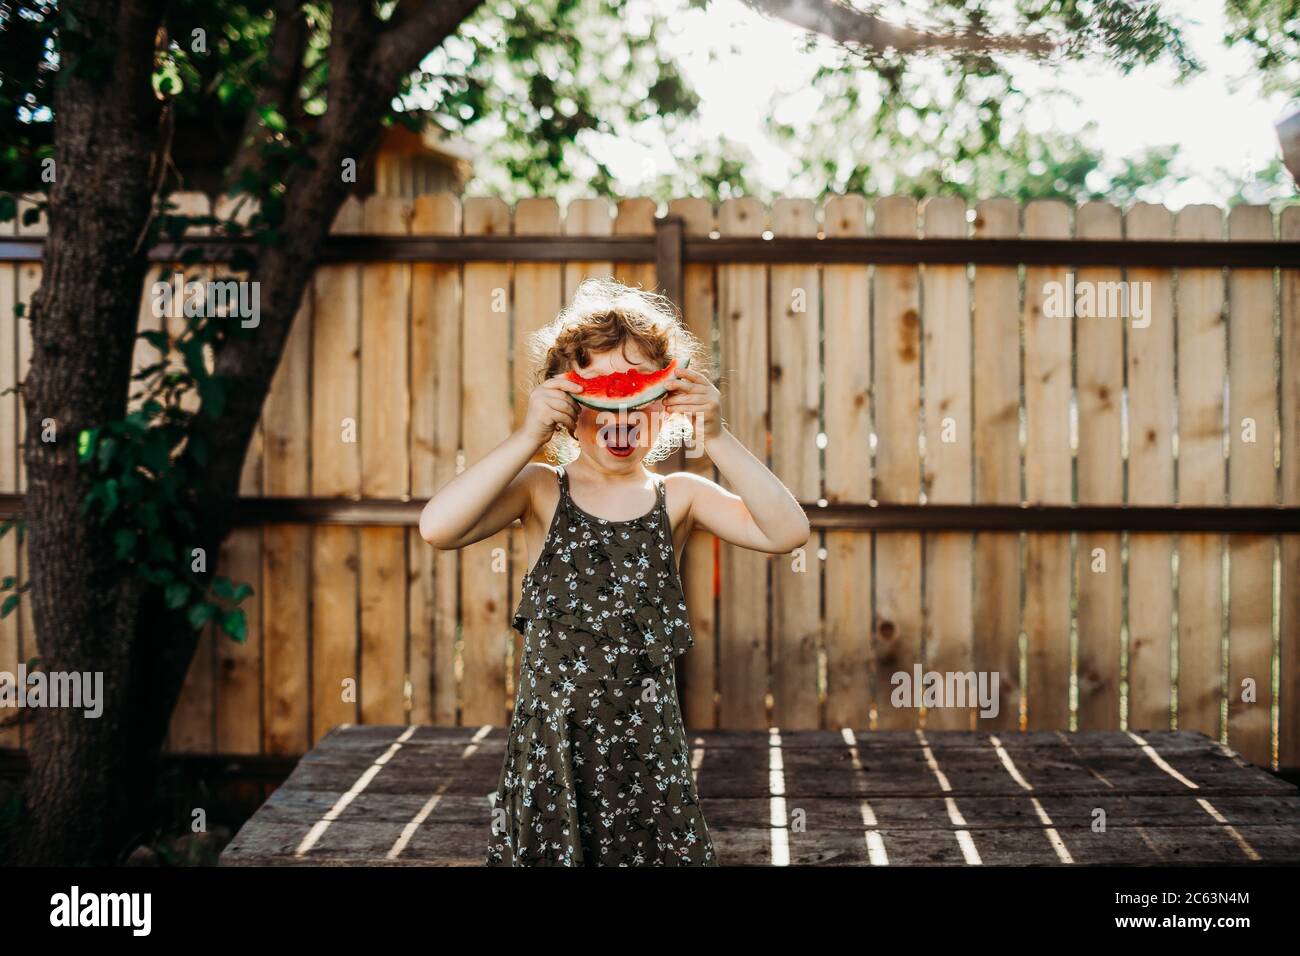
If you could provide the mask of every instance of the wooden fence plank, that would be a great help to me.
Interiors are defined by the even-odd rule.
[[[220,643],[231,639],[219,635],[214,625],[208,624],[200,635],[193,658],[170,722],[168,749],[195,752],[210,752],[225,742],[242,742],[249,752],[257,752],[257,726],[260,721],[260,700],[256,695],[259,679],[255,666],[251,672],[239,666],[239,648],[228,648]],[[133,362],[137,369],[164,359],[175,360],[170,344],[187,330],[180,302],[175,302],[172,314],[162,315],[153,302],[152,287],[155,282],[171,282],[175,273],[181,272],[187,281],[207,281],[213,277],[213,268],[198,266],[185,267],[179,263],[160,263],[147,270],[137,320],[137,334],[146,331],[165,331],[170,338],[166,355],[142,340],[137,340]],[[252,732],[243,734],[218,731],[220,698],[223,678],[236,687],[250,686],[254,692],[252,707]],[[198,216],[212,214],[209,198],[201,192],[174,193],[169,200],[176,214]],[[218,574],[230,574],[232,561],[224,546],[218,554],[206,556],[209,564],[215,562]],[[197,408],[198,396],[192,392],[182,397],[181,406],[190,412]],[[223,674],[220,668],[225,662],[218,654],[229,650],[234,652],[229,675]],[[186,235],[202,236],[212,233],[209,226],[187,226]],[[243,533],[255,539],[261,538],[259,529],[249,529]],[[254,615],[250,635],[255,639],[256,619]],[[260,595],[246,602],[252,606]],[[247,569],[235,567],[234,573]],[[243,726],[248,727],[246,715]]]
[[[43,268],[39,262],[23,262],[16,267],[16,299],[24,311],[16,320],[17,349],[16,356],[19,383],[25,380],[31,362],[32,342],[30,315],[32,298],[42,282]],[[18,397],[18,413],[17,430],[18,452],[17,466],[18,474],[17,487],[20,494],[26,490],[26,466],[22,451],[23,444],[26,440],[26,413],[23,395],[20,389]],[[35,203],[23,197],[18,204],[19,225],[16,232],[21,236],[44,236],[48,230],[44,213],[33,224],[23,224],[22,220],[29,208]]]
[[[1066,284],[1066,268],[1035,266],[1026,269],[1024,298],[1025,348],[1024,364],[1026,421],[1025,480],[1027,501],[1035,503],[1069,503],[1071,499],[1070,399],[1071,385],[1071,325],[1067,319],[1046,317],[1044,307],[1050,283]],[[1069,534],[1032,534],[1026,540],[1026,575],[1024,629],[1027,636],[1027,696],[1029,729],[1069,727],[1071,561]],[[1025,208],[1024,231],[1027,238],[1069,238],[1069,207],[1057,201],[1034,201]]]
[[[820,410],[819,322],[821,307],[818,268],[814,265],[775,265],[771,267],[769,317],[771,346],[770,397],[772,471],[799,500],[816,500],[821,493],[820,458],[817,442]],[[821,568],[814,539],[793,554],[776,556],[772,561],[772,688],[774,724],[785,729],[812,729],[820,727],[819,662]],[[816,207],[810,200],[776,200],[772,210],[773,232],[778,236],[815,236],[818,228]]]
[[[973,325],[974,500],[984,503],[1009,504],[1021,502],[1020,403],[1020,291],[1016,267],[980,265],[975,268]],[[998,715],[979,719],[979,729],[1019,729],[1022,701],[1020,636],[1021,622],[1021,559],[1019,535],[982,533],[975,536],[974,611],[974,660],[977,671],[998,674]],[[1019,236],[1019,207],[1010,199],[992,199],[977,203],[973,235],[984,238],[1013,238]]]
[[[198,641],[192,661],[170,720],[166,750],[172,752],[205,753],[218,753],[216,732],[217,662],[217,643],[213,626],[206,626]],[[218,558],[219,570],[231,562],[223,555]]]
[[[0,262],[0,493],[16,493],[18,486],[18,409],[19,401],[16,389],[20,379],[17,361],[18,355],[17,278],[18,268],[14,263]],[[0,223],[0,237],[13,236],[16,231],[16,219]]]
[[[872,493],[871,440],[871,344],[870,271],[867,265],[826,265],[823,272],[825,381],[825,498],[830,503],[869,501]],[[869,535],[847,531],[827,531],[825,580],[826,720],[827,727],[867,727],[873,707],[872,582],[872,542]],[[823,228],[827,237],[862,237],[867,235],[867,201],[861,196],[836,196],[826,203]],[[874,689],[875,695],[888,695],[888,684]]]
[[[260,418],[246,451],[241,473],[241,493],[253,494],[261,482],[264,451],[264,437]],[[257,210],[257,203],[242,195],[237,197],[219,196],[213,207],[213,216],[221,221],[238,223],[242,227],[247,227]],[[223,267],[219,271],[214,266],[201,274],[206,277],[219,276],[224,279],[247,280],[247,272]],[[209,356],[206,361],[210,370],[213,366],[213,359]],[[198,407],[195,399],[194,409]],[[196,205],[195,210],[202,208]]]
[[[1121,410],[1124,386],[1124,316],[1108,314],[1106,294],[1097,294],[1094,308],[1075,314],[1078,418],[1077,493],[1079,504],[1120,504],[1124,499],[1124,477],[1121,441]],[[1077,726],[1079,730],[1120,729],[1120,680],[1123,572],[1120,534],[1115,532],[1079,533],[1077,541]],[[1079,239],[1120,239],[1123,230],[1120,209],[1111,203],[1088,202],[1077,210],[1076,233]],[[1079,268],[1075,277],[1076,289],[1101,291],[1124,278],[1117,268]],[[1071,315],[1077,311],[1067,295]]]
[[[359,438],[360,401],[361,297],[360,266],[340,263],[319,266],[315,275],[312,350],[311,493],[320,496],[359,496],[361,489],[361,468]],[[359,553],[357,528],[321,525],[312,530],[312,662],[311,737],[313,744],[334,726],[358,721],[358,651]],[[360,231],[363,212],[360,202],[350,198],[342,207],[331,229],[336,233]]]
[[[360,528],[360,566],[362,683],[361,696],[362,720],[366,723],[407,723],[406,678],[406,603],[392,599],[392,594],[400,593],[407,578],[406,563],[407,542],[405,528]]]
[[[372,264],[362,266],[361,361],[361,493],[367,497],[401,497],[409,492],[409,343],[410,265],[397,263]],[[393,600],[393,594],[403,592],[406,579],[406,532],[403,528],[360,528],[360,569],[361,715],[363,723],[406,723],[406,602]],[[409,231],[410,210],[405,200],[387,196],[371,196],[364,204],[364,226],[370,234],[403,235]]]
[[[1279,666],[1281,678],[1279,690],[1278,762],[1281,767],[1300,767],[1300,537],[1284,534],[1281,543],[1280,583],[1281,587]],[[1291,507],[1300,506],[1300,270],[1281,270],[1281,503]],[[1293,242],[1300,241],[1300,207],[1290,206],[1282,210],[1280,218],[1280,240]]]
[[[920,497],[919,421],[921,410],[920,374],[921,360],[919,277],[916,266],[877,266],[875,274],[874,322],[874,403],[876,436],[876,500],[889,503],[916,503]],[[919,710],[891,705],[891,676],[902,672],[910,681],[915,665],[922,663],[922,537],[916,532],[894,532],[875,535],[876,571],[876,611],[874,632],[877,696],[877,726],[886,730],[918,726]],[[915,237],[917,230],[917,205],[912,197],[894,196],[879,199],[875,206],[875,234],[879,237]]]
[[[1139,505],[1169,503],[1175,496],[1174,460],[1172,453],[1175,345],[1171,270],[1136,268],[1127,271],[1127,280],[1142,292],[1149,314],[1142,322],[1128,321],[1128,393],[1129,399],[1128,502]],[[1128,593],[1138,600],[1129,599],[1128,722],[1129,728],[1159,730],[1172,728],[1173,536],[1161,534],[1135,534],[1128,537]],[[1136,240],[1172,239],[1173,216],[1162,205],[1136,204],[1126,215],[1126,236]]]
[[[136,334],[161,331],[163,327],[163,319],[156,311],[151,292],[153,284],[157,281],[165,281],[168,269],[166,264],[151,265],[146,271],[142,286],[137,319]],[[167,358],[166,354],[143,338],[136,338],[132,366],[133,375]],[[142,404],[144,382],[138,382],[133,379],[130,386],[131,398],[128,407],[133,410]]]
[[[249,584],[254,592],[239,605],[245,612],[247,635],[242,643],[212,625],[206,628],[196,653],[215,657],[214,700],[215,748],[218,753],[301,752],[306,742],[302,738],[282,740],[270,734],[263,721],[262,676],[264,579],[262,541],[265,528],[235,528],[221,546],[217,572],[236,582]],[[290,711],[305,712],[303,695],[292,696],[292,689],[275,689],[284,694],[273,699]],[[269,706],[265,710],[267,720],[282,726],[287,715],[272,713]],[[282,627],[292,626],[292,622],[282,622]],[[287,575],[282,571],[279,576],[282,581]]]
[[[263,558],[261,598],[263,649],[264,750],[269,753],[298,753],[310,749],[310,631],[305,625],[310,619],[311,569],[311,529],[300,525],[268,525],[263,528]],[[310,372],[312,349],[312,294],[308,288],[295,318],[261,418],[266,454],[263,466],[264,494],[299,496],[309,494]]]
[[[617,205],[617,213],[613,223],[613,234],[617,236],[653,236],[655,231],[656,205],[654,200],[642,196],[620,200]],[[648,291],[654,291],[656,287],[655,264],[651,262],[613,262],[612,273],[616,280],[632,287],[638,287]]]
[[[453,264],[420,263],[412,266],[411,348],[411,495],[417,500],[426,500],[454,476],[460,439],[460,266]],[[417,529],[408,529],[411,714],[411,722],[451,726],[457,722],[457,692],[455,669],[459,558],[456,552],[434,550],[420,536]],[[454,195],[443,193],[416,197],[411,224],[412,234],[459,234],[461,230],[460,202]]]
[[[16,354],[19,382],[25,381],[30,367],[33,344],[30,319],[32,298],[41,283],[43,269],[39,263],[24,263],[18,267],[16,279],[16,298],[24,307],[23,315],[16,320],[17,347]],[[28,661],[39,656],[31,600],[20,600],[17,608],[19,657],[20,661]],[[18,454],[17,465],[17,491],[22,494],[26,489],[26,466],[22,448],[26,440],[26,409],[23,396],[20,390],[17,411]],[[20,198],[18,205],[18,220],[17,231],[19,235],[44,236],[48,231],[47,220],[43,212],[32,224],[23,224],[23,217],[34,203],[34,199]],[[30,574],[26,542],[17,547],[19,581],[29,581]],[[20,736],[24,746],[31,737],[26,727],[20,727]]]
[[[18,398],[16,390],[19,381],[17,324],[17,266],[0,261],[0,493],[16,493],[18,485]],[[19,616],[13,613],[0,619],[0,671],[16,674],[20,665]],[[17,531],[12,529],[0,539],[0,580],[19,577]],[[16,723],[11,726],[0,726],[0,747],[20,747],[21,731]],[[16,230],[16,219],[0,223],[0,237],[13,235]],[[13,715],[6,713],[0,719],[1,724]],[[0,592],[0,602],[9,595],[5,592]]]
[[[263,540],[265,527],[235,528],[223,543],[218,564],[219,572],[235,581],[250,584],[253,593],[241,603],[247,623],[247,639],[240,643],[211,625],[202,639],[212,642],[216,669],[214,711],[217,752],[257,752],[263,747],[266,728],[262,696],[263,680]],[[241,469],[240,495],[253,496],[263,493],[266,458],[264,420],[254,431]],[[220,197],[214,207],[214,216],[247,224],[255,210],[254,205],[239,198]],[[200,270],[201,281],[222,280],[247,281],[247,272],[214,265]],[[184,326],[184,320],[169,319],[168,328],[176,336]],[[196,201],[189,210],[200,213],[202,205]],[[197,398],[191,406],[197,408]]]
[[[462,438],[466,465],[476,463],[507,436],[512,422],[509,398],[509,265],[501,263],[474,263],[465,265],[462,340]],[[509,530],[504,530],[461,551],[461,625],[463,644],[462,721],[467,724],[502,724],[507,718],[506,676],[507,649],[515,634],[509,623]],[[465,235],[506,235],[510,229],[510,210],[499,198],[472,198],[464,201],[463,214]],[[506,311],[497,311],[496,303],[505,304]]]
[[[513,369],[513,424],[517,429],[523,422],[531,392],[531,371],[533,358],[529,350],[530,336],[553,320],[563,306],[563,267],[557,264],[517,263],[515,267],[514,288]],[[560,212],[555,200],[547,198],[522,199],[515,208],[513,225],[514,235],[559,235],[561,228]],[[522,598],[522,582],[529,570],[528,554],[522,528],[515,527],[510,530],[511,568],[508,605],[511,614]],[[513,704],[515,681],[523,651],[523,636],[517,632],[512,634],[513,654],[507,674],[507,690]],[[534,454],[534,460],[547,460],[544,448]]]
[[[1273,277],[1270,269],[1234,269],[1229,272],[1229,428],[1230,448],[1228,489],[1232,505],[1273,504],[1276,500],[1274,464],[1276,397],[1276,383],[1273,372]],[[1254,763],[1269,766],[1272,760],[1272,610],[1274,539],[1268,535],[1235,535],[1230,538],[1229,573],[1228,744]],[[1229,237],[1234,240],[1272,240],[1273,220],[1267,206],[1236,206],[1229,215]],[[1252,700],[1243,684],[1248,681],[1253,684]]]
[[[718,539],[712,535],[697,531],[691,535],[682,553],[682,573],[695,645],[691,652],[678,660],[679,676],[679,695],[685,723],[692,728],[712,728],[718,725],[716,706],[716,670],[718,661],[717,596],[716,592]],[[678,303],[685,326],[713,352],[716,304],[715,267],[709,264],[684,265],[682,301]],[[683,218],[685,236],[706,237],[714,227],[714,211],[711,203],[702,199],[678,199],[669,203],[669,213]],[[698,442],[692,444],[666,463],[665,472],[677,467],[712,478],[716,478],[716,470]]]
[[[1225,286],[1223,269],[1179,269],[1177,295],[1178,329],[1178,501],[1188,505],[1222,505],[1227,500],[1224,433],[1226,354]],[[1199,731],[1219,740],[1222,734],[1221,709],[1224,703],[1222,653],[1224,608],[1222,599],[1223,535],[1185,534],[1179,537],[1178,654],[1178,728]],[[1186,206],[1176,217],[1176,238],[1191,241],[1223,239],[1223,214],[1211,205]]]
[[[969,282],[965,266],[928,265],[923,269],[922,302],[925,446],[923,487],[927,502],[965,504],[972,502],[971,305]],[[973,535],[941,533],[924,535],[925,575],[925,670],[964,674],[973,670],[972,559]],[[968,232],[966,202],[954,196],[927,199],[922,207],[923,233],[926,237],[964,238]],[[977,708],[956,706],[947,700],[944,707],[926,712],[925,727],[936,729],[972,730]]]
[[[612,207],[606,198],[576,199],[568,205],[565,214],[564,235],[607,236],[612,234],[613,226]],[[586,278],[607,278],[613,275],[613,263],[608,260],[594,261],[570,261],[564,265],[564,300],[566,304],[571,302],[578,286]]]
[[[213,215],[247,223],[253,213],[253,206],[249,203],[239,204],[237,200],[223,196],[214,205],[206,194],[192,191],[174,193],[169,199],[176,215],[203,217]],[[169,266],[165,264],[159,269],[161,281],[170,281],[174,273],[182,273],[187,281],[207,282],[219,278],[244,279],[244,273],[235,273],[227,268],[208,265],[183,266],[180,262]],[[182,310],[182,301],[175,301],[175,313],[154,320],[167,330],[173,341],[187,330],[188,322]],[[198,411],[201,396],[193,389],[182,396],[181,407],[192,412]],[[213,227],[202,224],[186,227],[186,236],[208,236],[213,234]],[[212,361],[210,356],[207,364],[211,369]]]
[[[144,277],[137,322],[137,335],[147,331],[166,331],[173,340],[185,332],[187,323],[183,313],[183,299],[174,301],[172,314],[164,316],[160,311],[152,293],[155,282],[172,283],[175,275],[180,273],[186,281],[205,281],[213,277],[213,267],[197,265],[186,266],[179,262],[150,264]],[[168,200],[173,214],[199,217],[211,215],[212,208],[209,198],[201,192],[179,192],[171,195]],[[169,349],[165,353],[143,339],[137,338],[134,348],[133,373],[168,358],[174,362],[179,357]],[[210,226],[198,224],[187,226],[185,236],[211,236],[213,231]],[[188,411],[197,410],[199,396],[191,390],[182,397],[182,408]],[[144,383],[132,382],[131,391],[137,392]],[[133,400],[130,407],[138,407],[141,401]]]
[[[513,341],[514,368],[513,421],[515,427],[521,426],[526,410],[530,393],[527,383],[531,357],[527,349],[530,336],[553,320],[565,303],[563,297],[563,266],[547,263],[518,263],[515,267],[515,317]],[[513,228],[515,235],[559,235],[561,229],[560,212],[555,200],[547,198],[522,199],[515,208]]]
[[[724,544],[720,548],[719,650],[720,656],[721,728],[749,729],[767,726],[768,662],[768,559],[765,555]],[[728,265],[719,267],[719,316],[722,374],[723,413],[732,434],[762,461],[768,455],[768,399],[767,268],[762,265]],[[718,214],[721,233],[725,236],[758,236],[764,232],[766,211],[756,199],[747,198],[724,201]]]

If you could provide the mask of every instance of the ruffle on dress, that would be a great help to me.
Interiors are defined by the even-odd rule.
[[[564,480],[559,505],[564,511],[571,548],[557,550],[550,539],[543,543],[545,565],[535,568],[531,580],[525,580],[522,597],[512,623],[522,634],[529,620],[544,619],[554,621],[557,627],[590,633],[598,646],[616,642],[645,655],[654,666],[661,667],[695,646],[685,598],[675,567],[671,538],[666,531],[666,508],[660,483],[656,507],[647,515],[634,521],[599,523],[573,505]],[[602,581],[600,601],[584,602],[576,588],[579,581]]]
[[[638,653],[644,653],[655,666],[662,667],[674,657],[684,653],[693,646],[693,639],[688,630],[674,626],[672,618],[656,605],[647,603],[615,613],[598,620],[582,617],[550,601],[532,608],[532,616],[553,620],[558,627],[580,631],[592,635],[597,646],[619,643]]]

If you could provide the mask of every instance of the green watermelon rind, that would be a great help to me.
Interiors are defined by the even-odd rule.
[[[666,394],[668,390],[665,385],[660,384],[652,387],[647,391],[633,397],[631,401],[627,399],[616,400],[591,398],[575,393],[569,393],[571,398],[580,404],[598,411],[609,411],[632,410],[651,403]],[[690,366],[690,358],[682,366],[683,370]]]

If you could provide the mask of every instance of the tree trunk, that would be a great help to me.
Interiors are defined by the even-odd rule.
[[[199,637],[187,623],[164,610],[158,594],[104,558],[112,548],[80,514],[89,485],[76,460],[78,432],[126,413],[140,293],[149,263],[139,241],[147,223],[158,140],[158,104],[148,83],[160,3],[121,8],[117,20],[93,3],[79,13],[98,41],[116,45],[109,76],[70,69],[69,82],[55,98],[57,180],[51,191],[43,282],[32,301],[33,358],[25,385],[28,485],[25,509],[38,654],[48,671],[102,673],[105,695],[102,717],[91,719],[71,709],[42,708],[29,723],[31,770],[24,786],[25,813],[12,843],[13,861],[30,864],[107,864],[119,860],[150,827],[160,750]],[[342,158],[363,155],[377,142],[385,95],[337,84],[328,122],[341,125],[320,165],[304,172],[287,199],[284,246],[263,252],[249,280],[261,283],[262,321],[254,338],[232,343],[217,356],[216,374],[228,380],[230,400],[220,418],[195,420],[209,440],[211,466],[199,510],[212,520],[200,543],[212,561],[227,531],[227,505],[237,494],[240,468],[312,268],[347,189],[338,172]],[[42,423],[52,419],[58,441],[41,443]]]
[[[76,457],[78,433],[126,414],[140,294],[148,265],[143,239],[158,169],[159,103],[149,82],[163,6],[161,0],[64,3],[64,13],[74,13],[88,51],[78,59],[62,33],[61,84],[54,98],[57,179],[51,191],[43,281],[32,302],[33,357],[24,387],[28,488],[24,505],[37,650],[47,671],[103,674],[103,715],[96,720],[70,709],[42,708],[29,723],[31,770],[24,787],[25,813],[11,842],[13,862],[45,865],[114,863],[146,834],[152,822],[158,757],[199,637],[187,622],[166,611],[160,595],[107,557],[113,548],[80,513],[89,485]],[[237,495],[241,467],[294,316],[332,222],[349,190],[339,173],[344,160],[364,158],[377,144],[384,116],[402,78],[476,7],[477,0],[425,7],[382,32],[365,2],[334,3],[329,104],[312,164],[287,183],[282,244],[264,249],[248,279],[260,284],[261,321],[253,336],[223,343],[214,370],[228,384],[226,409],[217,419],[200,414],[192,426],[208,440],[210,467],[197,494],[206,525],[194,545],[206,549],[210,571],[228,528],[229,504]],[[56,424],[57,441],[39,440],[46,421]]]
[[[40,708],[31,722],[31,770],[23,792],[28,812],[14,837],[14,853],[21,863],[105,863],[112,855],[105,824],[117,808],[127,767],[119,760],[131,697],[128,690],[141,589],[102,562],[104,544],[80,511],[88,485],[77,461],[77,437],[80,430],[124,415],[145,259],[136,248],[149,212],[151,168],[158,136],[159,106],[150,84],[155,32],[162,13],[162,2],[68,3],[90,48],[64,62],[56,94],[55,173],[48,210],[49,224],[43,279],[30,307],[34,354],[23,389],[26,413],[25,459],[28,481],[25,505],[32,605],[38,655],[47,671],[103,673],[103,714],[95,720],[69,708]],[[52,426],[55,441],[42,440]],[[63,37],[63,49],[76,48]]]

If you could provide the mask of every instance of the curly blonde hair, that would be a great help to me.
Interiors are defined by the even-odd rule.
[[[530,391],[546,380],[574,368],[585,368],[590,364],[592,354],[619,349],[632,341],[649,360],[662,367],[675,358],[680,368],[689,360],[692,368],[710,375],[711,350],[682,324],[677,309],[667,297],[606,278],[584,280],[576,290],[572,301],[551,322],[528,337],[529,369],[526,390]],[[644,460],[648,465],[663,460],[692,435],[692,426],[686,415],[672,414],[664,422],[654,443]],[[577,439],[559,427],[544,448],[548,461],[563,464],[574,460],[580,454]]]

